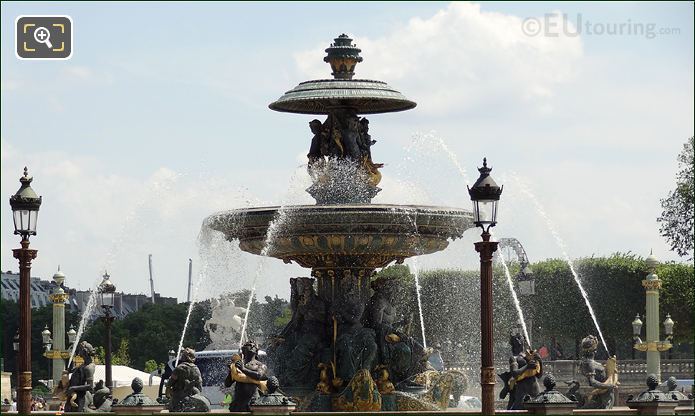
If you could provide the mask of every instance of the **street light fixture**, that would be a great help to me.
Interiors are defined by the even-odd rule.
[[[46,324],[44,329],[41,333],[42,337],[42,342],[46,350],[46,351],[50,351],[52,345],[52,341],[51,337],[52,335],[49,329],[47,324]]]
[[[639,312],[635,318],[632,322],[633,334],[633,339],[632,358],[634,361],[635,357],[635,345],[642,342],[640,338],[641,330],[643,323],[640,317]]]
[[[491,168],[488,168],[486,158],[483,158],[483,167],[478,169],[480,175],[473,187],[467,188],[473,205],[474,224],[483,230],[481,236],[483,241],[475,243],[475,250],[480,253],[481,275],[481,369],[482,404],[482,414],[491,415],[495,413],[494,390],[496,376],[493,361],[493,338],[492,321],[493,317],[492,292],[492,261],[493,255],[499,243],[490,241],[489,229],[497,224],[498,204],[502,190],[490,176]]]
[[[69,345],[71,345],[75,343],[77,335],[73,324],[71,324],[70,327],[69,331],[67,333]]]
[[[30,186],[33,178],[28,175],[28,170],[25,166],[24,175],[20,179],[20,188],[9,200],[13,215],[15,235],[22,235],[21,248],[13,250],[13,257],[19,260],[20,284],[19,298],[20,308],[18,363],[17,408],[19,414],[27,414],[31,411],[32,393],[31,354],[31,300],[30,296],[31,262],[36,258],[37,250],[29,248],[29,237],[36,234],[38,213],[42,200]]]
[[[114,295],[116,290],[115,286],[110,280],[110,275],[105,271],[103,278],[98,290],[101,300],[101,306],[104,312],[102,319],[106,327],[105,352],[105,378],[106,385],[111,391],[113,387],[112,378],[112,371],[111,330],[111,325],[115,317],[113,316],[112,311],[114,304]]]
[[[664,329],[664,333],[666,336],[666,341],[672,344],[673,337],[673,333],[674,321],[671,319],[670,314],[667,314],[665,319],[663,323]],[[669,348],[668,353],[668,358],[672,360],[672,354],[673,348]]]

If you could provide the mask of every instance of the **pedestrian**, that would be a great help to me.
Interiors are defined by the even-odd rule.
[[[10,411],[17,411],[17,403],[16,398],[13,398],[12,401],[11,408],[10,406]]]

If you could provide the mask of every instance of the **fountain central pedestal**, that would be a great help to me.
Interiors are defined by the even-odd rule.
[[[438,252],[473,226],[473,216],[469,211],[456,208],[370,204],[379,189],[381,163],[373,163],[371,146],[376,143],[369,133],[369,120],[358,115],[409,110],[417,105],[383,82],[353,79],[355,65],[362,60],[358,49],[347,35],[340,35],[326,51],[334,79],[307,81],[286,93],[269,107],[275,111],[327,115],[324,121],[316,119],[309,123],[313,135],[308,155],[308,170],[314,184],[307,189],[318,205],[310,205],[240,209],[211,215],[205,222],[209,227],[224,233],[228,240],[238,242],[241,249],[252,254],[270,256],[311,269],[311,277],[291,278],[291,321],[275,338],[275,344],[268,349],[269,366],[279,378],[284,390],[295,392],[306,400],[299,407],[322,411],[339,410],[433,410],[446,404],[458,375],[422,378],[439,381],[419,399],[394,390],[394,384],[407,380],[426,370],[430,351],[396,327],[392,292],[399,283],[390,281],[371,284],[375,270],[410,257]]]

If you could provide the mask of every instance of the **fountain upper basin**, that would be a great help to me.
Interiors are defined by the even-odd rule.
[[[212,215],[205,220],[210,228],[224,233],[229,241],[239,240],[240,249],[258,255],[262,254],[267,240],[271,241],[264,254],[306,267],[337,267],[376,268],[383,267],[393,261],[401,262],[407,257],[438,252],[447,247],[449,239],[460,238],[465,230],[474,226],[472,213],[467,210],[445,207],[378,204],[350,204],[346,205],[307,205],[237,209]],[[269,227],[275,218],[274,230],[269,232]]]

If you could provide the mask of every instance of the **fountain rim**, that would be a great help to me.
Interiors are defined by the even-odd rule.
[[[399,214],[420,213],[434,213],[466,216],[473,215],[472,210],[468,209],[447,206],[400,204],[347,204],[325,205],[317,205],[301,204],[299,205],[286,205],[264,206],[244,208],[236,208],[215,213],[209,215],[207,219],[220,215],[237,213],[241,214],[245,214],[277,212],[282,210],[286,212],[297,212],[301,211],[306,213],[317,212],[362,211],[368,211],[387,212],[392,211]]]
[[[299,114],[326,115],[337,109],[352,108],[359,114],[378,114],[410,110],[416,107],[417,103],[408,99],[401,93],[383,81],[364,79],[316,79],[302,82],[290,90],[286,91],[280,98],[268,105],[271,110],[282,112]],[[373,107],[365,107],[363,100],[368,100]],[[343,94],[348,91],[352,93]]]

